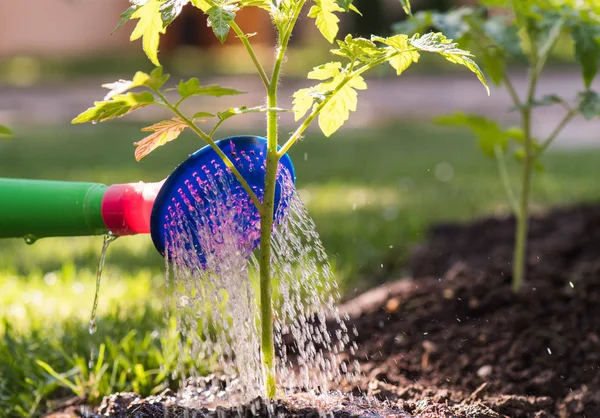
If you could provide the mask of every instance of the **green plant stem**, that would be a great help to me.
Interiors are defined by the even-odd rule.
[[[494,152],[499,173],[500,177],[512,211],[518,216],[520,211],[519,205],[516,196],[512,187],[511,183],[506,166],[504,154],[499,145],[494,146]]]
[[[552,132],[542,143],[540,147],[535,156],[537,158],[542,155],[545,151],[567,124],[577,113],[577,109],[570,109],[568,112]]]
[[[525,155],[523,166],[521,190],[519,205],[519,211],[515,213],[516,221],[516,227],[515,242],[513,260],[513,275],[512,286],[514,293],[519,291],[525,278],[525,273],[527,253],[527,238],[529,226],[529,204],[534,162],[535,156],[533,152],[533,142],[531,128],[531,124],[532,108],[529,106],[521,107],[522,123],[524,135]],[[533,103],[534,99],[539,75],[542,68],[538,63],[539,61],[534,39],[530,31],[526,31],[532,52],[529,75],[529,82],[526,103]]]
[[[267,90],[271,82],[270,81],[252,46],[249,40],[247,35],[242,31],[235,21],[231,21],[230,26],[234,31],[244,46],[252,60],[263,83]]]
[[[272,247],[271,242],[275,208],[274,204],[278,165],[280,157],[277,151],[278,143],[278,128],[277,101],[278,85],[281,69],[291,34],[304,2],[300,1],[296,6],[296,10],[283,35],[274,64],[273,71],[267,90],[267,150],[265,184],[263,203],[263,211],[261,215],[261,230],[259,268],[260,272],[260,300],[261,322],[261,357],[265,387],[265,395],[272,400],[276,395],[275,356],[273,329],[271,266],[271,259]]]
[[[154,91],[164,102],[166,107],[173,111],[186,125],[200,137],[205,140],[218,155],[225,164],[234,175],[248,194],[253,202],[259,213],[262,214],[264,209],[260,201],[254,192],[250,187],[244,178],[231,161],[216,144],[212,138],[203,131],[190,119],[183,114],[177,107],[170,103],[164,94],[159,91]]]

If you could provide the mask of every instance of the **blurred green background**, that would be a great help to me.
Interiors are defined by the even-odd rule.
[[[504,90],[495,88],[489,100],[475,78],[442,60],[425,58],[398,81],[384,67],[367,82],[380,87],[364,93],[364,103],[353,117],[354,121],[329,140],[313,130],[291,152],[298,178],[298,189],[316,223],[345,300],[364,290],[411,273],[405,267],[411,246],[425,239],[427,228],[437,221],[466,221],[481,216],[507,216],[508,209],[494,163],[481,155],[472,136],[464,131],[432,125],[432,116],[450,111],[480,109],[509,122],[513,121],[503,100]],[[147,236],[119,238],[109,249],[101,292],[97,334],[89,335],[87,326],[94,296],[94,275],[103,237],[45,238],[30,246],[21,239],[0,240],[0,416],[30,416],[55,407],[78,394],[97,400],[103,394],[121,390],[134,390],[146,395],[177,384],[170,376],[179,354],[173,322],[164,322],[164,263]],[[62,0],[38,0],[34,6],[12,2],[0,4],[0,39],[13,41],[0,43],[0,123],[10,125],[16,133],[12,139],[0,142],[0,177],[9,177],[101,182],[105,184],[162,180],[190,153],[204,145],[189,133],[136,164],[131,143],[142,138],[141,128],[163,116],[153,113],[100,125],[70,126],[69,120],[103,95],[100,85],[152,67],[136,44],[128,44],[128,26],[112,36],[108,36],[128,1],[112,0],[97,10],[97,2],[73,2]],[[595,138],[594,127],[578,120],[544,159],[545,171],[537,174],[534,190],[534,207],[538,212],[552,205],[599,201],[600,149],[587,146]],[[222,48],[203,40],[197,16],[190,15],[170,38],[165,37],[161,54],[167,73],[200,76],[204,82],[221,82],[254,90],[249,78],[253,68],[233,38]],[[329,61],[329,47],[304,19],[290,51],[283,86],[295,86],[313,66]],[[341,23],[343,32],[388,34],[392,23],[403,18],[397,1],[362,0],[355,3],[364,13],[363,21],[352,15]],[[572,61],[572,44],[564,38],[552,60],[550,88],[579,78]],[[243,117],[220,135],[264,133],[258,120]],[[255,40],[260,57],[266,62],[272,55],[269,33]],[[412,1],[415,8],[449,8],[455,1]],[[104,352],[102,360],[88,365],[91,353]],[[516,182],[519,165],[510,162],[509,173]],[[50,33],[47,21],[62,29],[60,34]],[[539,122],[542,130],[553,114],[546,114]],[[59,12],[62,25],[47,16]],[[248,16],[246,31],[252,31],[253,17]],[[288,120],[282,127],[283,134],[292,129]],[[37,32],[24,29],[25,19]],[[441,86],[439,92],[430,89],[432,84]],[[521,75],[519,67],[512,68],[517,76]]]

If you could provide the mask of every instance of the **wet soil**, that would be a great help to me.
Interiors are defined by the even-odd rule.
[[[528,280],[516,296],[511,290],[511,262],[514,231],[512,219],[484,219],[461,225],[438,225],[432,229],[428,241],[413,252],[410,263],[414,278],[386,284],[342,305],[340,309],[349,314],[358,334],[355,338],[359,348],[354,355],[346,354],[350,364],[356,359],[361,363],[361,378],[356,382],[346,382],[336,388],[346,394],[319,399],[300,394],[270,406],[274,416],[315,417],[324,411],[334,417],[360,417],[493,418],[600,417],[600,206],[579,206],[554,211],[532,220],[528,261]],[[100,416],[133,417],[186,416],[173,395],[164,395],[143,400],[135,395],[112,395],[97,412]],[[187,416],[266,416],[268,410],[260,399],[244,407],[186,410]]]

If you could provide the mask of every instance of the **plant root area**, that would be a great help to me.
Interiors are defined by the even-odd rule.
[[[358,345],[355,354],[345,353],[349,364],[360,361],[360,376],[357,381],[344,383],[334,388],[344,394],[321,398],[298,394],[271,406],[271,416],[300,417],[332,416],[337,417],[497,418],[504,417],[543,418],[600,417],[600,206],[589,205],[558,209],[532,219],[527,263],[528,277],[518,295],[511,291],[511,266],[514,232],[514,219],[483,219],[467,224],[436,225],[431,231],[427,242],[414,250],[409,263],[413,278],[392,282],[370,291],[342,305],[340,309],[350,315],[350,326],[357,328],[358,336],[350,333]],[[185,416],[182,408],[169,405],[168,399],[137,399],[117,407],[120,395],[105,399],[101,416],[130,417]],[[245,407],[187,410],[187,416],[268,416],[265,404],[259,399]]]

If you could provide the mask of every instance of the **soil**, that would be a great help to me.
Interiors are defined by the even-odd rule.
[[[350,314],[352,325],[357,328],[359,350],[347,361],[360,360],[362,377],[355,383],[347,382],[336,388],[346,394],[320,400],[299,394],[272,406],[279,416],[315,417],[324,411],[335,417],[501,418],[600,417],[600,206],[589,205],[556,210],[532,220],[528,261],[528,279],[518,294],[511,292],[511,263],[514,229],[513,219],[484,219],[461,225],[438,225],[431,230],[427,243],[415,249],[409,265],[414,278],[386,284],[342,305],[340,309]],[[184,416],[181,408],[172,405],[174,398],[168,394],[144,400],[130,394],[105,398],[101,416],[129,417]],[[259,399],[241,409],[188,410],[188,416],[267,416],[266,404]]]

